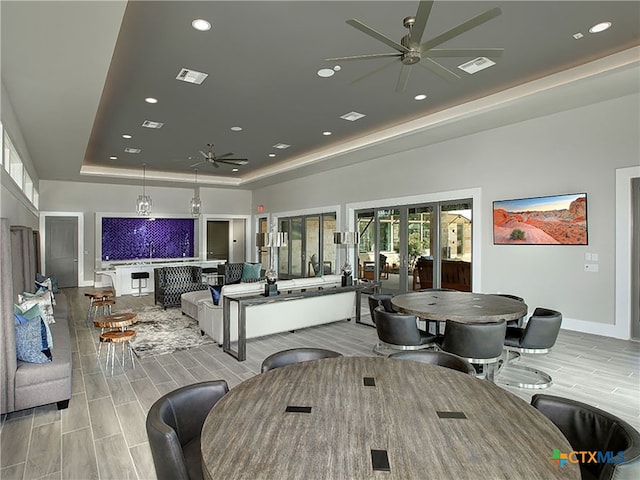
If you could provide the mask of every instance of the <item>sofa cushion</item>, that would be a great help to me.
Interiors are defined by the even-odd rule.
[[[17,359],[25,362],[34,363],[47,363],[51,361],[51,355],[47,341],[47,337],[46,328],[43,320],[38,317],[16,325],[16,343]]]

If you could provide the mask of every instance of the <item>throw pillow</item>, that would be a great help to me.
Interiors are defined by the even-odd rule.
[[[215,305],[219,305],[220,298],[221,294],[222,285],[209,285],[209,288],[212,296],[213,304]]]
[[[52,304],[51,293],[47,291],[44,295],[29,298],[19,295],[19,306],[23,312],[28,310],[35,305],[39,305],[44,315],[42,318],[49,323],[55,323],[53,308]]]
[[[29,319],[19,314],[14,312],[14,324],[16,325],[27,322]]]
[[[14,317],[18,316],[22,317],[26,320],[30,320],[35,318],[44,319],[45,315],[39,303],[32,306],[32,307],[25,311],[22,311],[18,305],[14,305]],[[53,340],[49,325],[49,323],[45,321],[44,323],[46,327],[47,337],[47,341],[49,348],[53,348]]]
[[[16,325],[16,345],[17,359],[25,362],[34,363],[47,363],[51,361],[49,348],[43,348],[43,322],[40,318],[35,318],[23,323]],[[50,355],[48,357],[44,352],[46,349]]]
[[[246,261],[243,265],[242,275],[241,280],[243,281],[249,279],[260,279],[260,276],[262,265],[261,263],[246,263]]]
[[[59,289],[55,275],[51,275],[48,277],[37,272],[36,277],[36,288],[42,286],[46,284],[48,289],[54,293],[59,293]]]

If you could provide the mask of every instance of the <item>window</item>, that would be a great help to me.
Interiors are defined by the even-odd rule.
[[[3,146],[3,157],[2,162],[4,167],[16,184],[23,192],[29,201],[38,209],[39,203],[39,195],[31,177],[25,168],[23,162],[6,130],[3,130],[0,123],[0,130],[2,130]]]

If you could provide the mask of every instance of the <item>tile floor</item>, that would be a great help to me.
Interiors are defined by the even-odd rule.
[[[72,397],[68,410],[58,411],[54,404],[2,416],[0,436],[0,476],[1,480],[44,479],[155,479],[155,472],[145,432],[145,416],[151,404],[163,394],[180,386],[209,379],[225,379],[231,388],[258,373],[262,360],[274,351],[301,346],[315,346],[333,349],[347,355],[373,355],[371,348],[377,340],[375,328],[343,322],[248,341],[248,361],[239,363],[214,344],[200,348],[141,360],[136,367],[117,368],[114,376],[108,375],[96,361],[97,331],[85,325],[87,300],[81,289],[65,289],[70,303],[73,366]],[[549,372],[555,383],[543,392],[567,397],[592,404],[616,414],[640,429],[640,343],[561,330],[556,346],[549,355],[529,360],[528,364]],[[153,303],[153,296],[141,297],[118,297],[115,311],[127,311]],[[527,401],[536,392],[504,387]],[[363,311],[363,321],[369,316]]]

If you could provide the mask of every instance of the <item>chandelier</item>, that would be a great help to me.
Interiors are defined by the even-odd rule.
[[[138,215],[145,216],[149,216],[151,213],[152,200],[151,200],[150,196],[146,195],[146,164],[143,164],[143,186],[142,195],[139,195],[136,202],[136,211]]]

